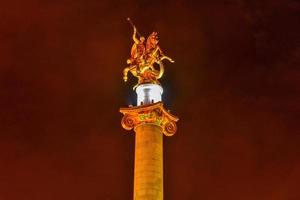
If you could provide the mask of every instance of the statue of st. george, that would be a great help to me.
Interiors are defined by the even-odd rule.
[[[173,63],[174,61],[169,57],[164,55],[161,49],[158,44],[159,41],[157,32],[153,32],[149,35],[145,45],[145,39],[137,30],[137,29],[129,18],[126,18],[133,27],[134,31],[132,36],[134,43],[131,50],[130,58],[126,60],[128,65],[123,71],[123,78],[126,83],[128,78],[127,76],[129,71],[134,76],[138,78],[138,84],[148,83],[152,83],[159,84],[158,79],[161,78],[164,72],[164,66],[162,60],[166,59]],[[157,70],[153,67],[155,63],[159,65],[159,70]],[[138,33],[139,38],[136,37]]]

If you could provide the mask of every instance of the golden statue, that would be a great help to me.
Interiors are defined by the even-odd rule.
[[[145,38],[138,32],[136,27],[133,24],[130,18],[126,18],[133,27],[134,31],[132,38],[133,38],[134,43],[131,49],[131,53],[130,58],[126,61],[130,66],[125,68],[123,71],[123,78],[126,83],[128,78],[127,76],[129,71],[134,76],[138,78],[138,84],[149,83],[159,84],[158,79],[160,79],[164,72],[164,66],[162,60],[166,59],[173,63],[174,61],[169,57],[164,55],[161,49],[158,44],[159,41],[157,32],[151,33],[148,37],[145,46]],[[159,70],[155,69],[154,64],[159,64]],[[139,35],[139,39],[135,36],[138,34]]]

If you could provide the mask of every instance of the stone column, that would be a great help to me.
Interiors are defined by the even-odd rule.
[[[129,130],[134,129],[136,134],[135,149],[134,186],[134,200],[163,200],[163,135],[172,136],[177,131],[176,123],[179,119],[177,117],[171,114],[163,107],[163,103],[161,101],[161,96],[163,91],[160,85],[152,84],[145,84],[143,85],[139,85],[136,90],[138,96],[137,101],[138,106],[125,108],[121,108],[120,111],[124,115],[121,122],[124,129]]]
[[[163,137],[162,128],[154,124],[143,124],[135,128],[136,137],[135,146],[135,156],[134,179],[134,200],[163,200]]]

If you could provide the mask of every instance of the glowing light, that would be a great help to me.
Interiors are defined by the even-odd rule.
[[[163,89],[160,85],[154,84],[141,84],[143,85],[139,85],[136,89],[137,97],[137,104],[138,106],[141,105],[155,103],[161,101],[162,101],[162,97]]]

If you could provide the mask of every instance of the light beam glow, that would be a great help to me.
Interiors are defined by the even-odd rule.
[[[143,85],[139,85],[136,89],[137,97],[137,104],[138,106],[146,104],[156,103],[157,102],[162,101],[162,97],[163,89],[160,85],[154,84],[141,84]]]

